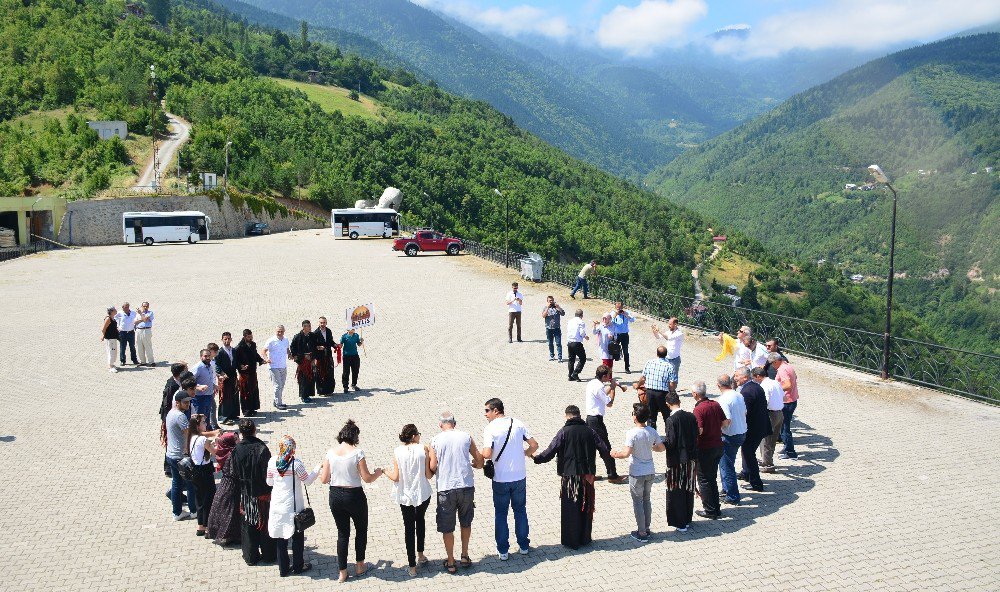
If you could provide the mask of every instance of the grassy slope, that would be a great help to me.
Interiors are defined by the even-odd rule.
[[[350,90],[341,87],[309,83],[277,78],[270,78],[275,82],[286,87],[304,92],[308,99],[316,103],[327,112],[339,111],[346,116],[357,116],[369,119],[383,119],[379,113],[381,106],[375,99],[364,95],[360,96],[358,102],[349,98]]]

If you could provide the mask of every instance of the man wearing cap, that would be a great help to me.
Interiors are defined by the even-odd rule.
[[[358,350],[358,346],[364,344],[364,339],[359,336],[353,326],[348,326],[346,333],[343,334],[340,340],[343,353],[343,365],[342,378],[343,392],[348,393],[348,383],[353,387],[356,392],[360,390],[357,383],[361,360]],[[351,376],[351,383],[347,382]]]
[[[194,388],[192,384],[190,390],[178,389],[173,397],[173,407],[167,414],[165,419],[166,433],[166,449],[165,456],[172,480],[170,492],[173,519],[177,521],[189,518],[197,511],[193,482],[182,479],[178,470],[178,462],[183,458],[189,425],[187,413],[190,408]],[[189,511],[182,511],[182,487],[186,492]]]
[[[511,290],[507,293],[505,301],[508,308],[508,331],[509,343],[513,343],[513,327],[516,321],[517,327],[517,341],[522,343],[521,328],[521,320],[523,301],[523,294],[519,290],[519,286],[517,282],[513,282]]]

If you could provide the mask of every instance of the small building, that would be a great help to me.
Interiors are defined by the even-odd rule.
[[[313,83],[317,83],[319,75],[323,72],[316,70],[309,70],[305,72],[308,76],[309,82]]]
[[[853,274],[850,279],[855,283],[860,283],[864,280],[864,276],[861,274]]]
[[[853,191],[857,189],[857,185],[852,183],[849,183],[844,186],[845,191]]]
[[[122,140],[126,140],[128,136],[128,130],[126,121],[88,121],[86,125],[97,132],[101,140],[106,140],[117,135]]]
[[[217,174],[213,172],[200,172],[199,175],[203,189],[209,190],[218,188],[218,181]]]
[[[716,235],[718,236],[713,236],[713,242],[719,243],[726,242],[727,240],[727,235]]]
[[[985,168],[985,172],[988,174],[990,174],[994,172],[994,167],[990,166],[986,167]]]

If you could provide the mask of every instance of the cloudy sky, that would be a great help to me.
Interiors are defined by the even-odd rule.
[[[707,34],[726,27],[750,27],[750,34],[744,39],[731,38],[713,44],[719,53],[754,56],[777,55],[788,50],[837,48],[876,49],[903,42],[929,41],[961,30],[1000,21],[1000,0],[410,0],[415,3],[448,14],[480,29],[497,31],[510,36],[535,34],[566,42],[594,45],[636,56],[651,55],[662,49],[704,39]]]

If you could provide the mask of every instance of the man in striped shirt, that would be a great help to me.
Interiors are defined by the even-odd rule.
[[[667,360],[667,348],[662,345],[656,349],[657,358],[646,363],[642,373],[642,380],[646,388],[647,402],[650,409],[649,426],[655,430],[657,426],[657,414],[662,414],[665,421],[671,414],[666,402],[666,395],[671,389],[671,384],[676,384],[676,378],[673,365]]]

